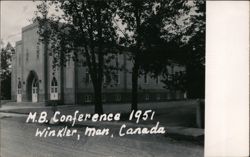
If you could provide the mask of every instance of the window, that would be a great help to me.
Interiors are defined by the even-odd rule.
[[[53,100],[58,100],[58,83],[55,77],[53,77],[51,83],[51,88],[50,99]]]
[[[161,95],[159,94],[156,95],[156,100],[160,100],[161,99]]]
[[[170,100],[171,98],[171,93],[169,91],[166,95],[166,100]]]
[[[85,79],[85,81],[87,84],[91,82],[91,78],[88,70],[86,70]]]
[[[55,77],[53,77],[51,84],[53,86],[57,86],[58,85],[57,81]]]
[[[58,89],[58,84],[56,79],[54,76],[51,82],[51,93],[57,93],[58,92],[57,87]]]
[[[92,96],[90,95],[85,95],[85,102],[92,102]]]
[[[18,89],[20,89],[22,85],[21,86],[21,81],[19,81],[18,84]]]
[[[115,96],[115,100],[118,102],[122,101],[121,100],[121,95],[120,94],[116,94]]]
[[[35,79],[33,82],[33,87],[38,87],[38,81]]]
[[[110,76],[104,74],[103,77],[103,85],[105,86],[109,85],[109,84],[111,80],[109,79],[111,79]]]
[[[38,93],[38,80],[36,79],[33,80],[32,88],[32,92],[33,94]]]

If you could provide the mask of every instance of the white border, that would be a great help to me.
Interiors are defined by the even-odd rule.
[[[249,155],[249,1],[207,1],[206,40],[206,97],[205,136],[205,157],[226,157],[230,156],[237,157],[245,157]]]

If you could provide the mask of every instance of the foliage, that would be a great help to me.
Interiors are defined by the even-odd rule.
[[[205,58],[205,1],[171,0],[85,0],[81,1],[73,0],[57,0],[55,1],[44,1],[37,6],[38,10],[34,20],[38,22],[40,27],[39,32],[42,41],[48,45],[50,50],[49,54],[53,56],[55,66],[65,66],[68,60],[73,59],[77,64],[86,67],[90,74],[95,93],[95,103],[97,112],[102,112],[101,98],[102,98],[103,77],[107,75],[108,81],[115,77],[117,70],[124,67],[119,67],[113,62],[119,52],[125,51],[124,46],[129,52],[129,59],[133,62],[132,73],[132,104],[131,109],[137,109],[137,101],[138,79],[141,74],[149,73],[155,77],[162,75],[166,77],[163,81],[168,88],[184,90],[188,88],[202,88],[204,76]],[[186,66],[186,73],[170,76],[175,79],[168,79],[169,73],[167,66],[174,62]],[[52,7],[57,13],[49,15],[49,11]],[[198,86],[190,84],[195,81],[200,81]]]
[[[189,98],[204,98],[205,96],[205,32],[206,34],[205,27],[205,8],[206,2],[203,0],[202,1],[196,0],[195,2],[194,0],[195,10],[195,14],[191,15],[190,20],[190,25],[187,29],[186,34],[189,38],[189,39],[185,45],[183,46],[184,52],[179,55],[181,55],[186,59],[181,61],[186,65],[186,69],[187,89]]]
[[[166,88],[171,88],[169,89],[188,91],[189,96],[190,98],[199,97],[199,98],[204,97],[205,85],[205,1],[200,1],[196,0],[188,3],[184,11],[175,19],[173,24],[169,23],[168,26],[173,30],[168,30],[170,34],[163,30],[161,35],[159,32],[158,36],[156,31],[150,30],[151,34],[154,34],[157,42],[150,47],[146,49],[144,54],[142,58],[142,69],[147,72],[152,74],[155,78],[158,75],[162,75],[165,77],[162,81],[166,86]],[[186,67],[186,72],[183,72],[177,76],[174,74],[170,74],[166,65],[170,66],[174,62]],[[155,22],[151,24],[151,27],[158,24]]]
[[[86,67],[90,74],[95,93],[95,110],[100,113],[103,112],[102,107],[102,93],[101,95],[103,80],[103,74],[112,74],[112,71],[115,67],[110,63],[115,56],[118,52],[116,47],[117,35],[113,25],[114,12],[116,11],[113,1],[98,1],[88,0],[80,1],[74,0],[68,1],[60,0],[58,1],[51,1],[47,3],[46,1],[37,6],[38,10],[35,20],[39,21],[40,29],[39,33],[43,39],[44,42],[49,41],[51,53],[50,53],[54,58],[54,63],[61,66],[65,65],[66,61],[72,58],[76,63]],[[58,15],[54,15],[48,16],[49,7],[54,7]],[[59,16],[60,10],[62,14]]]
[[[132,78],[132,105],[131,109],[137,110],[137,98],[138,78],[141,74],[150,72],[155,74],[155,76],[159,75],[162,71],[166,70],[166,66],[169,62],[169,58],[168,51],[171,51],[173,40],[180,36],[182,32],[181,25],[177,21],[184,17],[188,12],[190,8],[187,0],[136,0],[138,1],[130,0],[120,0],[118,3],[118,16],[125,28],[123,33],[124,35],[123,44],[130,48],[131,56],[131,60],[133,61]]]
[[[11,44],[9,42],[4,49],[3,47],[1,50],[1,69],[0,73],[1,81],[1,99],[10,99],[11,97],[11,58],[15,51]]]

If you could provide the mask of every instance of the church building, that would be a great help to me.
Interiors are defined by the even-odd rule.
[[[16,42],[16,52],[12,60],[12,85],[11,90],[12,96],[12,100],[19,102],[49,102],[56,100],[62,104],[79,104],[79,105],[92,103],[94,98],[93,93],[93,89],[89,73],[84,66],[80,66],[72,60],[67,61],[66,66],[53,68],[53,57],[47,54],[49,50],[45,50],[46,47],[41,42],[39,45],[38,24],[34,23],[23,28],[22,29],[22,36],[20,41]],[[118,63],[129,70],[122,70],[118,71],[116,80],[109,82],[111,84],[106,83],[104,77],[103,94],[103,103],[113,103],[130,102],[131,96],[132,81],[130,72],[132,68],[132,64],[126,53],[117,56]],[[185,93],[182,91],[174,91],[164,88],[164,84],[160,80],[161,77],[153,78],[148,75],[144,75],[139,78],[138,85],[138,102],[161,101],[166,101],[176,99],[181,99],[185,98]],[[168,67],[170,72],[172,75],[181,73],[185,71],[185,67],[174,64]]]

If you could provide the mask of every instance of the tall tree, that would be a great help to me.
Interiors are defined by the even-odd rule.
[[[190,27],[187,28],[187,30],[186,34],[189,38],[189,39],[185,45],[184,48],[186,56],[185,64],[187,69],[186,71],[187,85],[188,96],[191,98],[204,98],[205,96],[205,35],[206,31],[205,27],[206,9],[205,11],[206,5],[206,4],[205,0],[196,0],[192,3],[194,3],[194,8],[195,12],[190,18]]]
[[[185,26],[177,37],[173,41],[176,45],[171,54],[171,58],[181,64],[186,66],[186,72],[184,78],[185,85],[185,89],[187,92],[189,98],[204,98],[205,90],[205,31],[205,6],[206,2],[203,0],[194,0],[191,4],[191,12],[189,13],[185,22]]]
[[[120,0],[118,3],[119,8],[117,13],[119,17],[124,25],[124,37],[127,45],[130,49],[131,55],[131,59],[133,63],[132,74],[132,103],[131,110],[137,110],[138,96],[138,78],[143,70],[141,65],[145,64],[146,60],[146,52],[155,52],[154,56],[159,56],[155,51],[157,47],[163,47],[164,40],[169,42],[172,38],[178,35],[177,30],[178,25],[177,20],[186,13],[186,11],[188,8],[187,4],[187,0],[135,0]],[[152,58],[148,59],[152,64]]]
[[[11,44],[9,42],[4,49],[3,47],[1,50],[1,69],[0,73],[1,81],[1,94],[0,98],[3,99],[10,99],[11,97],[11,58],[15,51]]]
[[[162,82],[165,84],[165,87],[174,90],[182,90],[183,92],[187,92],[189,98],[204,98],[205,84],[205,1],[196,0],[194,1],[189,1],[183,9],[181,14],[174,19],[175,23],[166,23],[168,27],[160,27],[164,30],[157,29],[158,24],[157,22],[162,20],[152,20],[157,21],[151,23],[150,28],[147,28],[145,32],[149,34],[147,39],[146,37],[147,47],[143,56],[143,60],[142,65],[143,70],[150,73],[155,77],[162,74],[163,78]],[[186,71],[176,74],[170,74],[168,68],[166,68],[166,65],[171,65],[173,62],[179,64],[186,67]]]
[[[49,42],[51,53],[54,57],[54,63],[61,66],[72,57],[75,62],[80,63],[84,66],[86,66],[91,78],[94,90],[94,94],[95,112],[99,113],[103,113],[102,100],[103,74],[108,71],[110,61],[116,51],[115,50],[117,38],[116,30],[113,26],[113,17],[116,10],[114,6],[114,2],[110,0],[109,1],[95,0],[81,0],[83,1],[73,0],[68,1],[62,0],[58,0],[56,1],[44,2],[37,6],[38,10],[35,20],[39,21],[40,29],[39,34]],[[48,16],[49,7],[54,7],[54,10],[57,11],[57,15]]]

